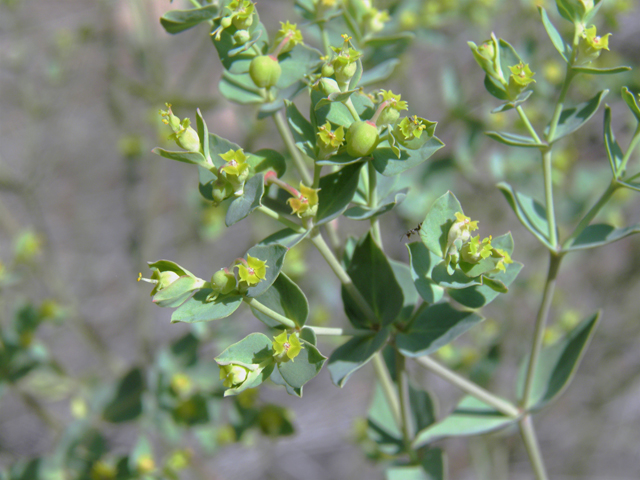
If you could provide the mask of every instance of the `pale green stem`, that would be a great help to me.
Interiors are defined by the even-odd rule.
[[[254,298],[244,297],[244,302],[251,307],[260,312],[268,316],[274,320],[280,323],[288,328],[297,328],[298,326],[294,321],[280,314],[269,308]]]
[[[527,411],[530,405],[530,399],[535,376],[535,373],[543,343],[545,329],[555,287],[557,275],[563,256],[550,252],[549,268],[542,299],[536,319],[534,334],[534,338],[525,378],[523,396],[520,400],[520,406]]]
[[[615,175],[619,178],[625,172],[628,161],[632,153],[640,142],[640,121],[635,131],[634,135],[628,148],[621,162],[620,166]]]
[[[315,326],[306,326],[304,327],[314,331],[316,335],[333,336],[371,336],[377,333],[372,330],[365,330],[345,328],[319,327]]]
[[[536,479],[537,480],[548,480],[548,478],[543,458],[541,454],[533,423],[530,415],[526,415],[519,420],[520,431],[532,466]]]
[[[338,219],[334,219],[326,224],[324,226],[329,237],[330,244],[334,251],[339,251],[342,246],[342,244],[338,234]]]
[[[563,249],[568,248],[571,244],[584,230],[596,216],[605,204],[607,203],[619,186],[615,180],[613,180],[596,203],[587,213],[577,226],[571,235],[566,239],[562,245]]]
[[[550,147],[542,153],[544,186],[545,196],[545,202],[547,222],[549,227],[549,240],[553,248],[557,248],[557,244],[558,242],[553,197],[552,161]]]
[[[324,22],[319,22],[318,25],[320,30],[325,56],[330,56],[332,52],[329,39],[328,34],[324,27]]]
[[[293,137],[282,116],[280,111],[275,113],[272,117],[277,128],[294,162],[294,164],[303,182],[308,186],[313,185],[313,180],[310,175],[300,152],[296,146]]]
[[[406,367],[406,359],[400,352],[396,351],[396,372],[398,395],[400,409],[401,423],[401,428],[404,446],[407,452],[411,455],[412,453],[411,444],[414,432],[412,422],[410,415],[411,407],[409,403],[408,387]]]
[[[383,358],[380,352],[377,352],[372,358],[372,363],[377,378],[383,390],[384,395],[387,402],[390,407],[393,416],[399,429],[402,429],[402,421],[400,409],[400,402],[396,392],[395,387],[389,373]]]
[[[374,210],[377,206],[378,201],[377,196],[377,175],[374,167],[372,161],[367,162],[368,172],[368,207]],[[370,219],[372,237],[382,249],[382,242],[378,217]]]
[[[359,121],[361,120],[352,102],[350,96],[343,104],[347,107],[355,121]]]
[[[368,319],[373,323],[377,323],[377,317],[358,289],[354,285],[352,280],[336,258],[333,253],[320,234],[318,234],[310,238],[310,239],[327,262],[344,287]]]
[[[491,406],[500,412],[507,416],[517,418],[521,413],[519,409],[511,403],[495,395],[476,384],[444,366],[427,356],[416,358],[414,359],[418,364],[429,370],[462,390],[466,393]]]
[[[532,125],[529,120],[524,110],[521,105],[517,105],[516,110],[520,117],[531,136],[537,143],[542,143],[540,139]]]
[[[317,189],[319,186],[319,184],[321,176],[322,165],[319,165],[315,164],[314,167],[314,175],[312,188]]]
[[[278,221],[287,227],[291,229],[297,233],[301,234],[305,233],[306,229],[294,222],[289,219],[285,216],[265,206],[260,205],[256,210]]]

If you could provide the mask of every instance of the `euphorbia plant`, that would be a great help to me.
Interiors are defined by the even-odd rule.
[[[195,9],[169,12],[160,19],[167,32],[176,33],[206,22],[224,69],[219,92],[233,102],[257,105],[259,118],[271,117],[286,147],[286,156],[273,150],[249,151],[209,131],[201,112],[196,112],[195,130],[169,110],[161,112],[180,151],[153,150],[161,156],[197,166],[199,194],[226,211],[226,225],[232,225],[252,215],[263,214],[281,224],[239,258],[211,264],[212,280],[207,282],[167,259],[152,263],[153,301],[160,306],[175,308],[171,321],[190,323],[226,319],[244,304],[268,327],[267,333],[255,332],[226,348],[216,358],[227,397],[239,394],[270,380],[292,395],[302,396],[304,386],[326,365],[333,382],[341,388],[359,368],[371,362],[378,378],[368,418],[369,436],[390,459],[387,478],[445,478],[445,453],[431,444],[442,437],[475,435],[518,425],[537,479],[548,478],[533,428],[532,415],[552,402],[570,382],[598,323],[599,312],[589,317],[556,343],[543,349],[543,338],[558,271],[565,254],[601,246],[640,231],[638,226],[620,228],[590,223],[618,188],[640,189],[626,165],[640,137],[639,128],[625,154],[611,131],[610,110],[605,106],[605,144],[613,178],[603,194],[564,240],[559,238],[552,183],[554,146],[558,140],[575,132],[595,114],[608,90],[601,91],[583,104],[568,107],[566,98],[573,79],[579,75],[607,75],[625,72],[629,67],[601,68],[593,63],[609,46],[609,35],[598,35],[595,25],[601,1],[557,0],[559,14],[573,24],[574,36],[568,43],[555,28],[542,6],[538,10],[550,40],[566,64],[565,78],[544,131],[530,123],[524,106],[536,87],[534,62],[524,60],[510,43],[493,35],[480,45],[468,42],[473,55],[484,72],[487,91],[502,102],[493,112],[515,112],[526,129],[525,133],[487,132],[487,136],[506,145],[540,151],[543,204],[505,184],[498,185],[518,219],[549,251],[549,268],[531,344],[511,400],[500,397],[439,363],[430,356],[484,320],[480,309],[507,292],[523,266],[513,259],[514,243],[510,233],[497,235],[483,222],[468,217],[453,192],[442,192],[415,231],[421,240],[408,245],[409,264],[390,259],[384,252],[378,219],[398,205],[401,192],[381,188],[382,179],[398,177],[425,162],[444,145],[435,135],[436,123],[420,116],[392,90],[369,87],[388,78],[395,63],[378,54],[381,47],[406,38],[404,34],[387,35],[384,24],[391,17],[364,0],[297,0],[296,7],[322,41],[322,50],[311,47],[296,24],[285,21],[271,43],[254,4],[247,0],[202,6],[193,0]],[[307,325],[310,306],[303,291],[282,271],[288,252],[304,241],[313,244],[335,274],[350,327]],[[453,410],[437,421],[430,396],[408,373],[406,360],[412,360],[455,385],[467,394]],[[339,245],[337,218],[368,222],[368,232]],[[349,338],[333,352],[321,352],[316,338],[324,334]],[[621,93],[640,123],[638,98],[625,88]],[[310,100],[309,116],[303,115],[293,101],[305,94]],[[331,235],[333,248],[326,243],[324,236]]]

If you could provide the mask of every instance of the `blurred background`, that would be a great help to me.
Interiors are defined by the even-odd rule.
[[[223,209],[214,208],[199,197],[195,169],[150,154],[153,146],[167,146],[169,132],[157,112],[168,101],[179,116],[193,119],[199,107],[211,131],[248,149],[283,148],[272,122],[256,119],[256,109],[232,104],[217,93],[222,69],[204,24],[174,37],[164,32],[157,19],[169,9],[190,7],[188,1],[142,0],[0,0],[0,292],[2,349],[0,353],[0,464],[6,479],[110,479],[119,462],[163,478],[204,479],[383,479],[383,456],[366,438],[366,417],[373,385],[373,372],[367,365],[342,390],[332,385],[325,370],[305,388],[304,399],[289,397],[282,388],[266,385],[257,394],[223,402],[214,356],[244,334],[263,327],[245,308],[220,323],[193,326],[169,323],[170,313],[151,304],[148,285],[135,282],[139,272],[147,275],[146,261],[169,258],[205,279],[278,227],[267,219],[253,217],[226,229]],[[553,2],[522,0],[374,1],[375,6],[398,12],[393,28],[417,33],[391,79],[380,86],[409,100],[410,112],[439,122],[437,134],[447,145],[425,165],[402,178],[411,193],[400,207],[381,220],[385,250],[393,259],[408,262],[407,250],[398,237],[422,220],[431,202],[451,188],[470,217],[479,220],[484,234],[512,231],[516,246],[514,258],[526,265],[510,292],[485,310],[485,324],[438,352],[438,359],[507,397],[528,344],[546,270],[546,253],[517,220],[494,184],[505,179],[533,197],[542,198],[536,154],[509,148],[482,135],[484,130],[521,128],[512,112],[490,115],[497,102],[484,91],[481,74],[465,42],[482,42],[492,31],[514,44],[536,73],[535,94],[526,111],[539,131],[547,121],[564,70],[539,21],[535,5],[545,5],[558,29],[568,35],[570,25],[559,18]],[[630,480],[640,478],[640,414],[640,244],[635,236],[606,247],[568,256],[560,275],[546,341],[550,343],[600,307],[604,317],[572,386],[552,408],[534,417],[543,453],[552,479]],[[610,172],[602,140],[602,112],[577,134],[560,143],[555,159],[557,206],[564,233],[608,185]],[[450,479],[533,479],[518,432],[507,431],[470,440],[440,441],[449,454]],[[314,249],[301,244],[288,255],[285,271],[301,285],[311,304],[311,325],[344,326],[339,285]],[[614,33],[600,65],[639,65],[640,11],[634,0],[606,0],[597,21],[598,31]],[[596,88],[609,87],[614,129],[624,149],[634,131],[633,117],[619,97],[621,85],[640,91],[640,69],[625,75],[581,78],[569,94],[573,102],[585,101]],[[635,193],[625,190],[600,214],[602,219],[619,227],[640,221],[640,203]],[[302,22],[289,0],[261,0],[256,6],[269,33],[277,31],[280,21]],[[438,397],[440,415],[450,411],[462,393],[440,380],[416,369],[411,375]],[[364,225],[342,222],[340,238],[364,232]],[[340,343],[325,340],[319,347],[326,356]],[[315,37],[303,29],[306,43],[319,47]],[[631,169],[640,170],[636,154]]]

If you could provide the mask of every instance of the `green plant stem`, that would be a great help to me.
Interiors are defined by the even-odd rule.
[[[545,202],[547,222],[549,226],[549,240],[554,249],[557,248],[557,234],[553,195],[552,165],[551,148],[549,147],[542,153],[543,167],[543,173],[545,197]]]
[[[333,336],[373,336],[376,332],[372,330],[367,330],[344,328],[321,327],[313,326],[306,326],[304,327],[314,331],[316,335]]]
[[[417,363],[452,384],[456,386],[468,394],[476,398],[493,407],[498,411],[510,417],[518,418],[522,413],[516,406],[484,389],[475,383],[463,377],[437,362],[428,356],[414,358]]]
[[[325,56],[330,56],[332,52],[329,39],[328,34],[325,28],[324,27],[324,21],[320,22],[318,22],[318,26],[320,30],[323,45]]]
[[[38,399],[29,393],[23,391],[16,387],[15,386],[15,391],[24,403],[43,423],[58,433],[62,432],[62,427],[55,417],[52,416],[40,403]]]
[[[334,219],[324,225],[324,226],[329,237],[329,240],[334,252],[340,251],[342,244],[338,234],[338,219]]]
[[[537,143],[542,143],[537,133],[532,125],[529,120],[524,110],[521,105],[517,105],[516,110],[520,117],[531,136]]]
[[[321,176],[322,165],[316,165],[318,164],[314,165],[314,175],[312,188],[317,189],[319,186],[319,184]]]
[[[257,210],[266,215],[278,221],[287,227],[291,229],[297,233],[302,234],[306,232],[305,228],[292,221],[285,216],[273,210],[268,207],[262,205],[257,208]]]
[[[320,234],[316,234],[310,238],[311,242],[315,245],[318,250],[327,262],[344,287],[365,315],[373,322],[377,322],[377,317],[358,289],[354,285],[352,280],[336,258],[333,253]]]
[[[369,208],[374,209],[376,208],[378,203],[377,194],[377,173],[373,165],[372,161],[367,162],[368,174],[368,204]],[[374,239],[382,249],[382,242],[378,217],[370,219],[371,232]]]
[[[624,155],[619,168],[616,173],[617,178],[624,174],[629,159],[632,153],[640,142],[640,122],[639,122],[628,148]]]
[[[566,239],[562,245],[563,249],[568,248],[571,244],[584,230],[596,216],[602,208],[609,200],[617,189],[619,188],[619,184],[614,180],[613,180],[598,200],[586,214],[576,227],[571,235]]]
[[[406,365],[406,359],[400,352],[396,351],[396,372],[398,395],[400,409],[401,423],[401,428],[405,450],[413,457],[414,456],[411,444],[413,437],[413,427],[409,413],[411,408],[409,402],[408,387]]]
[[[534,334],[534,338],[525,378],[523,396],[520,400],[520,405],[523,409],[528,410],[530,403],[530,398],[535,376],[535,373],[543,342],[544,333],[555,287],[557,275],[562,258],[562,256],[551,251],[550,256],[548,272],[542,299],[536,319]]]
[[[288,328],[297,328],[298,326],[294,321],[280,314],[269,308],[254,298],[244,297],[243,301],[248,305],[258,311],[268,316],[274,320],[280,323]]]
[[[305,184],[309,186],[313,184],[313,180],[308,171],[300,152],[295,145],[293,137],[282,116],[280,111],[275,113],[272,117],[277,128],[292,158],[302,180]]]
[[[548,478],[543,458],[541,454],[534,427],[532,421],[531,416],[527,414],[519,420],[519,427],[536,479],[537,480],[547,480]]]
[[[396,390],[383,358],[380,352],[377,352],[372,358],[372,363],[377,378],[383,390],[384,395],[387,402],[390,407],[398,428],[402,429],[402,419],[400,409],[400,401],[396,393]]]
[[[199,0],[189,0],[191,4],[197,8],[201,8],[203,6],[197,1]]]
[[[344,104],[348,109],[355,121],[359,121],[361,120],[352,102],[350,96],[345,102],[344,100]]]

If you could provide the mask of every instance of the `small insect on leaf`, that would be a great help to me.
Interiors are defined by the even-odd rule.
[[[405,236],[408,240],[413,234],[417,234],[420,232],[422,225],[423,222],[420,222],[417,226],[413,228],[408,230],[400,236],[400,242]]]

